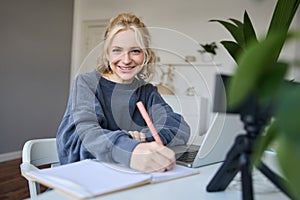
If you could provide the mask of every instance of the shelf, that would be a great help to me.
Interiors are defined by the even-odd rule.
[[[161,66],[166,66],[173,67],[171,66],[178,67],[190,66],[197,67],[209,67],[213,66],[220,67],[221,65],[221,63],[213,62],[203,63],[205,62],[159,62],[157,63]]]

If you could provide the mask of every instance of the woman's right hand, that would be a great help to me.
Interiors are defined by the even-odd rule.
[[[175,154],[172,150],[165,146],[156,142],[150,142],[148,143],[141,143],[137,145],[132,154],[130,163],[130,167],[137,170],[145,172],[151,172],[156,171],[163,172],[169,170],[174,166],[176,162],[175,158]]]

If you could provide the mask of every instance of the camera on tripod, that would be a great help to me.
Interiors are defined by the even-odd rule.
[[[253,91],[238,105],[231,107],[227,107],[228,97],[227,99],[229,81],[231,77],[230,75],[220,74],[216,74],[215,91],[214,97],[213,112],[230,113],[239,114],[242,122],[243,122],[246,133],[237,136],[233,145],[227,154],[225,161],[223,163],[213,178],[207,186],[207,191],[210,192],[224,191],[239,171],[241,172],[242,182],[242,192],[243,200],[253,200],[252,161],[252,155],[254,146],[257,141],[257,137],[261,134],[267,123],[273,115],[274,107],[273,102],[264,103],[260,102],[257,93]],[[288,196],[291,197],[288,193],[285,187],[285,180],[276,174],[271,170],[261,161],[256,167],[275,185]]]

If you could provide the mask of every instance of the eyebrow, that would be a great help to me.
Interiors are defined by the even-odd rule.
[[[137,46],[133,47],[130,47],[130,49],[134,49],[138,48],[139,49],[143,49],[141,47]],[[123,47],[117,46],[113,46],[110,48],[118,48],[123,49]]]

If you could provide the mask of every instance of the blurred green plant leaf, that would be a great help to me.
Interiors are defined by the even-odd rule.
[[[266,35],[271,35],[278,32],[283,32],[286,34],[288,31],[291,23],[299,6],[300,1],[298,0],[277,0],[277,3],[273,13],[270,25],[268,30],[268,34]]]
[[[290,25],[292,21],[299,6],[300,0],[277,0],[277,3],[272,16],[271,22],[269,26],[267,37],[280,33],[285,35],[288,33]],[[281,44],[280,43],[280,48],[276,49],[276,54],[277,54],[276,58],[278,59],[280,53],[285,41],[284,40],[280,40]]]
[[[239,20],[233,18],[229,18],[230,22],[231,21],[238,26],[241,31],[243,28],[243,23]]]
[[[225,47],[228,52],[232,57],[235,61],[237,64],[238,60],[238,56],[243,53],[243,49],[235,42],[231,41],[221,41],[221,44]]]
[[[242,47],[244,47],[245,41],[244,42],[244,37],[243,28],[240,27],[240,26],[227,22],[223,20],[219,20],[213,19],[215,20],[208,20],[211,22],[217,22],[221,24],[227,29],[238,44]]]
[[[260,102],[264,103],[265,102],[270,102],[276,96],[279,89],[282,84],[287,71],[289,66],[288,63],[278,62],[279,63],[274,63],[274,65],[266,69],[266,70],[263,75],[264,78],[262,78],[260,84],[259,82],[259,87],[258,94]]]
[[[279,134],[278,124],[276,120],[271,119],[269,124],[266,128],[264,133],[259,135],[257,142],[255,145],[253,159],[254,157],[254,163],[256,166],[259,162],[265,150],[266,149],[271,145],[273,141],[275,141]]]
[[[285,134],[284,132],[278,140],[278,148],[277,153],[280,167],[285,177],[288,181],[288,186],[286,187],[290,190],[290,194],[292,194],[293,198],[291,199],[300,199],[300,192],[299,188],[300,182],[300,175],[299,171],[300,167],[300,161],[299,156],[300,148],[299,141],[295,141],[291,142],[288,138],[284,136]]]
[[[299,83],[298,83],[288,82],[290,83],[285,83],[279,94],[276,107],[277,108],[276,117],[278,120],[279,125],[282,131],[282,132],[286,133],[285,136],[289,141],[294,142],[299,145],[300,141],[300,91],[300,87]],[[300,161],[300,157],[299,155],[299,159]]]
[[[255,31],[253,27],[253,25],[251,21],[247,12],[246,10],[244,13],[244,24],[243,28],[244,34],[243,32],[245,43],[246,45],[251,44],[253,42],[258,42],[257,39]]]
[[[257,42],[257,39],[256,34],[251,21],[248,15],[247,11],[245,11],[244,14],[244,22],[242,22],[236,19],[230,18],[229,19],[232,23],[222,20],[210,20],[210,22],[217,22],[221,24],[227,29],[234,39],[236,41],[230,41],[232,42],[227,41],[223,41],[221,42],[223,45],[234,59],[237,63],[237,58],[239,54],[243,51],[243,49],[247,47],[248,44],[254,41]]]
[[[277,59],[277,52],[278,48],[281,48],[282,40],[285,40],[286,36],[284,34],[278,33],[268,37],[260,43],[255,42],[250,45],[239,58],[238,62],[239,66],[229,84],[229,98],[228,105],[231,107],[238,104],[244,100],[244,99],[251,91],[260,89],[258,83],[261,81],[259,80],[264,78],[264,72],[269,68],[274,67]]]

